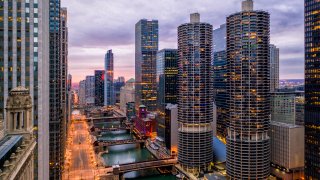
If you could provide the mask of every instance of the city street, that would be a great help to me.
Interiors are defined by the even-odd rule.
[[[92,146],[90,142],[90,136],[88,130],[88,126],[85,121],[81,120],[77,121],[73,120],[70,126],[69,131],[69,135],[67,143],[67,148],[65,160],[65,169],[63,179],[68,180],[94,180],[94,176],[96,164],[95,156],[93,150]],[[78,117],[74,119],[79,119]]]

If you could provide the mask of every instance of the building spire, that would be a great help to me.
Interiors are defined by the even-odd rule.
[[[253,11],[253,0],[244,0],[242,3],[242,11]]]

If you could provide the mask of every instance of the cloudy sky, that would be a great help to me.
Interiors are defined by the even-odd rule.
[[[225,22],[226,17],[230,14],[239,11],[241,7],[241,0],[89,0],[63,0],[62,5],[68,8],[69,44],[69,66],[70,72],[73,76],[73,82],[75,83],[85,78],[86,75],[93,75],[95,69],[104,69],[104,55],[108,49],[113,49],[115,60],[115,77],[124,76],[128,79],[134,76],[134,28],[136,22],[143,18],[148,19],[159,19],[159,25],[160,49],[165,48],[177,48],[177,27],[181,24],[189,21],[189,13],[198,12],[201,14],[201,21],[211,23],[215,29]],[[271,16],[271,42],[280,48],[280,79],[303,78],[304,65],[303,44],[304,40],[303,29],[303,0],[255,0],[255,9],[261,9],[270,12]]]

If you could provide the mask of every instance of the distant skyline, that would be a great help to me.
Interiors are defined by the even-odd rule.
[[[73,82],[77,83],[88,75],[93,75],[95,70],[104,70],[104,55],[108,49],[112,49],[114,53],[114,77],[123,76],[128,80],[134,76],[134,57],[135,51],[134,40],[135,24],[141,19],[155,19],[159,20],[159,41],[160,49],[167,48],[177,48],[177,27],[181,24],[188,22],[189,13],[198,12],[201,14],[201,21],[211,23],[215,29],[225,22],[226,17],[231,14],[240,11],[240,0],[215,1],[209,0],[198,1],[190,0],[137,0],[133,1],[123,0],[91,0],[89,5],[86,1],[80,0],[63,1],[62,5],[68,8],[69,17],[69,68],[70,72],[73,76]],[[260,9],[267,10],[271,15],[271,43],[280,48],[280,79],[300,79],[304,78],[304,31],[303,27],[304,23],[303,19],[304,15],[304,2],[300,0],[255,0],[255,9]]]

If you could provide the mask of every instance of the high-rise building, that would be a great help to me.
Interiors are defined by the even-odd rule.
[[[304,123],[304,92],[294,91],[284,91],[278,90],[278,92],[271,92],[271,101],[270,99],[271,105],[271,121],[280,122],[290,124],[299,125],[303,125]]]
[[[197,12],[190,15],[190,23],[181,24],[178,28],[178,52],[179,56],[178,65],[179,66],[178,73],[178,128],[178,159],[179,163],[184,170],[194,174],[198,174],[202,171],[207,170],[209,165],[213,160],[213,143],[212,118],[213,114],[212,81],[212,67],[211,63],[212,59],[212,25],[200,22],[200,16]]]
[[[95,97],[94,95],[95,99],[95,106],[104,106],[104,81],[105,71],[103,70],[95,70]]]
[[[214,102],[216,106],[216,135],[221,139],[225,139],[227,133],[226,129],[227,121],[227,111],[228,103],[227,105],[228,100],[227,87],[227,69],[226,46],[226,24],[223,24],[217,29],[213,31],[213,90],[213,94]]]
[[[105,56],[105,67],[104,86],[104,105],[106,106],[110,105],[114,105],[114,81],[114,57],[112,51],[113,50],[108,50]]]
[[[177,104],[178,88],[177,82],[178,74],[178,56],[177,49],[162,49],[157,54],[156,63],[157,85],[157,110],[158,114],[157,119],[157,133],[158,137],[162,139],[166,143],[165,141],[170,139],[170,125],[167,128],[165,119],[166,115],[165,113],[166,107],[168,103],[173,104]]]
[[[134,120],[136,115],[135,106],[135,102],[129,102],[127,103],[126,104],[126,115],[129,121],[133,121]]]
[[[305,10],[305,149],[305,173],[306,179],[320,179],[320,155],[319,151],[320,147],[320,59],[319,61],[320,53],[320,40],[319,36],[320,30],[318,23],[317,23],[320,19],[319,12],[320,14],[320,1],[316,0],[304,0]]]
[[[295,96],[296,98],[295,92],[273,92],[272,91],[270,100],[271,114],[271,121],[280,122],[290,124],[295,124]]]
[[[121,88],[125,86],[125,81],[124,77],[119,77],[115,80],[114,81],[114,103],[115,103],[119,104],[120,102],[120,96]]]
[[[81,82],[80,80],[79,87],[79,104],[80,106],[84,106],[86,103],[86,80],[82,80]]]
[[[165,145],[166,147],[169,151],[171,155],[176,155],[178,151],[178,139],[176,131],[178,128],[178,109],[177,104],[172,104],[168,103],[166,106],[165,111]]]
[[[252,9],[253,5],[252,0],[246,0],[243,4],[243,11],[235,13],[227,17],[227,49],[228,71],[229,75],[228,82],[228,91],[229,97],[227,139],[227,174],[232,179],[267,179],[270,173],[270,139],[268,135],[270,118],[270,93],[269,60],[270,16],[268,12],[255,10]]]
[[[270,44],[270,91],[273,92],[279,89],[279,48],[272,44]]]
[[[1,21],[0,26],[1,31],[0,36],[0,47],[1,51],[0,56],[0,110],[4,115],[4,121],[6,124],[7,118],[5,108],[10,91],[20,85],[26,87],[30,92],[32,98],[33,106],[31,114],[36,131],[38,144],[36,154],[35,172],[39,175],[34,175],[40,179],[48,179],[49,169],[49,121],[49,85],[45,82],[49,82],[49,6],[47,1],[31,1],[27,0],[11,1],[0,1],[0,17]]]
[[[135,100],[135,80],[132,78],[126,82],[125,86],[121,87],[120,94],[120,110],[124,112],[127,112],[127,103],[136,101]]]
[[[115,82],[125,83],[125,77],[121,76],[120,77],[119,76]]]
[[[305,112],[304,114],[305,110],[305,101],[304,92],[300,92],[296,95],[295,102],[295,124],[298,125],[304,126],[304,120],[305,116],[304,118]]]
[[[156,111],[156,102],[157,98],[156,93],[156,56],[158,49],[158,21],[156,20],[149,21],[145,19],[141,19],[135,26],[135,77],[136,85],[135,89],[136,93],[135,99],[136,106],[136,110],[138,110],[140,105],[144,105],[147,106],[148,111]]]
[[[220,24],[220,27],[214,30],[213,31],[213,48],[212,46],[213,50],[212,51],[213,53],[221,51],[225,51],[226,49],[226,24],[222,24],[221,26]]]
[[[85,85],[85,93],[86,105],[91,106],[93,106],[95,103],[95,77],[93,76],[86,76]]]
[[[64,155],[64,141],[63,134],[64,130],[62,108],[63,110],[62,97],[62,55],[62,42],[61,29],[61,4],[60,0],[49,0],[50,15],[49,20],[50,44],[49,42],[50,49],[49,53],[50,61],[49,71],[50,77],[49,81],[50,93],[49,97],[50,103],[50,110],[49,114],[50,120],[49,124],[50,142],[49,151],[50,179],[60,179],[63,165]]]
[[[296,125],[277,122],[271,121],[270,131],[269,133],[271,141],[271,169],[272,174],[281,179],[299,179],[303,176],[304,160],[304,127]]]
[[[72,75],[70,74],[68,74],[67,87],[68,91],[71,91],[72,87]]]
[[[61,68],[60,66],[61,72],[61,100],[62,116],[62,120],[60,124],[61,128],[60,136],[61,142],[59,149],[60,148],[62,158],[61,159],[60,163],[63,164],[65,155],[65,146],[67,138],[67,129],[69,114],[69,103],[68,76],[68,37],[67,16],[67,8],[61,8],[60,11],[60,58]]]

